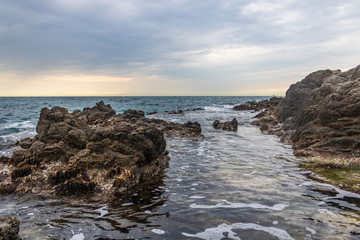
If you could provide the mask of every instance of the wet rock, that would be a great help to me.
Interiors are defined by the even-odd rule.
[[[10,158],[5,156],[0,156],[0,163],[5,163],[5,164],[9,162]]]
[[[282,98],[280,97],[272,97],[272,98],[261,101],[260,102],[256,101],[249,101],[245,103],[234,107],[233,109],[236,110],[250,110],[259,111],[261,110],[270,108],[270,107],[278,105]]]
[[[152,124],[162,131],[166,134],[172,136],[177,136],[194,137],[201,138],[204,136],[201,134],[202,128],[201,130],[201,125],[197,122],[189,122],[181,124],[182,123],[169,122],[163,121],[165,120],[155,119],[150,119],[145,121],[149,122],[148,123]]]
[[[172,110],[174,111],[169,111],[168,114],[184,114],[184,111],[182,110]]]
[[[219,120],[215,120],[213,124],[213,127],[216,129],[220,129],[230,131],[237,131],[238,127],[238,122],[236,118],[235,117],[232,121],[220,122]]]
[[[294,152],[296,155],[307,156],[326,155],[337,156],[335,155],[346,156],[359,157],[360,150],[360,66],[344,72],[337,70],[323,70],[312,73],[299,82],[290,86],[286,94],[277,107],[267,112],[254,123],[259,125],[264,131],[277,134],[282,140],[293,144]]]
[[[3,216],[5,217],[0,217],[0,239],[7,240],[19,240],[23,239],[19,236],[19,231],[20,221],[13,216]]]
[[[169,123],[162,120],[145,118],[144,111],[128,110],[121,114],[116,115],[110,106],[100,102],[95,107],[86,109],[82,112],[75,112],[70,114],[66,108],[56,107],[49,109],[45,108],[41,110],[40,117],[36,128],[37,134],[33,139],[26,139],[18,142],[22,149],[16,150],[10,159],[4,159],[10,164],[8,172],[1,173],[0,193],[32,193],[48,195],[69,196],[89,194],[95,199],[105,200],[134,186],[150,179],[161,172],[167,165],[169,158],[167,154],[164,133],[180,136],[201,136],[201,128],[199,123]]]

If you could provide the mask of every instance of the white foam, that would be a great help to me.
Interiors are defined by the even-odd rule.
[[[157,234],[161,235],[165,233],[165,231],[158,229],[152,229],[151,231],[156,234]]]
[[[149,214],[153,213],[152,212],[148,210],[147,210],[143,213]]]
[[[188,198],[193,199],[201,199],[205,198],[205,196],[201,196],[195,195]]]
[[[190,167],[189,165],[187,165],[180,167],[182,169],[183,170]]]
[[[325,200],[330,199],[337,199],[347,197],[357,198],[360,199],[360,194],[355,193],[343,190],[334,186],[330,184],[315,182],[305,182],[299,185],[302,186],[317,186],[322,187],[329,190],[335,190],[338,194],[335,196],[330,197],[326,197],[324,198]]]
[[[108,207],[107,206],[103,206],[105,207],[102,207],[98,209],[94,210],[100,212],[100,216],[97,217],[102,217],[106,215],[108,212],[108,211],[104,209]]]
[[[273,225],[276,225],[280,222],[277,221],[273,221]]]
[[[308,231],[312,234],[316,234],[317,232],[317,231],[311,228],[307,227],[306,228],[307,232]]]
[[[241,240],[240,238],[236,236],[236,232],[231,231],[236,229],[245,230],[252,230],[261,231],[265,232],[282,240],[293,240],[293,238],[284,230],[273,227],[267,227],[256,224],[250,223],[235,223],[231,225],[221,224],[214,228],[209,228],[202,232],[196,234],[182,233],[185,237],[194,237],[206,240],[213,240],[222,239],[226,235],[228,239]]]
[[[125,203],[120,206],[130,206],[134,204],[130,202],[129,203]]]
[[[281,211],[290,205],[284,204],[276,204],[272,206],[263,205],[263,204],[252,203],[248,204],[242,203],[233,203],[226,201],[228,200],[223,200],[222,202],[215,205],[205,205],[191,204],[190,207],[193,208],[207,209],[224,208],[234,209],[235,208],[244,208],[261,209],[265,209],[277,211]]]
[[[73,237],[68,240],[84,240],[85,238],[84,234],[82,233],[80,233],[73,236]]]

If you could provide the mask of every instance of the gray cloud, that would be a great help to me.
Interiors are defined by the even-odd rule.
[[[200,85],[214,86],[208,92],[215,94],[215,89],[229,85],[223,91],[248,84],[252,81],[276,81],[287,84],[300,79],[306,73],[322,68],[348,68],[359,64],[360,46],[354,44],[360,37],[360,18],[358,14],[360,7],[356,0],[342,1],[329,1],[259,0],[255,1],[243,0],[201,1],[179,0],[162,0],[158,1],[138,0],[125,0],[121,1],[107,0],[80,0],[76,1],[64,0],[41,1],[29,0],[4,1],[0,6],[0,71],[4,72],[9,71],[24,75],[39,74],[55,71],[84,72],[99,72],[105,75],[118,75],[137,78],[141,83],[141,77],[158,75],[171,80],[182,81],[184,85],[198,86],[198,91],[204,90]],[[290,76],[289,71],[295,72]],[[270,71],[272,76],[266,75]]]

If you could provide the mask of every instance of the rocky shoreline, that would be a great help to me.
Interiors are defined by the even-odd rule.
[[[82,111],[77,110],[70,114],[67,109],[61,107],[43,108],[36,128],[37,134],[34,138],[27,138],[18,142],[21,148],[13,153],[11,158],[2,157],[1,161],[2,169],[8,169],[1,172],[0,193],[4,194],[15,193],[26,193],[39,194],[45,196],[65,196],[69,197],[83,195],[89,195],[91,199],[103,201],[136,185],[152,178],[160,173],[167,165],[169,160],[164,134],[176,136],[202,137],[200,124],[196,122],[189,122],[184,124],[169,122],[163,120],[146,118],[143,111],[130,110],[117,115],[110,105],[99,102],[92,108],[86,108]]]
[[[360,80],[360,66],[358,66],[345,72],[338,70],[323,70],[312,73],[299,82],[290,86],[284,98],[276,105],[271,106],[256,116],[258,119],[253,122],[253,124],[259,126],[262,131],[268,134],[274,134],[280,137],[282,141],[293,146],[294,155],[307,160],[302,166],[315,172],[329,179],[330,183],[339,184],[346,189],[356,192],[360,192]],[[350,181],[344,183],[344,179]]]

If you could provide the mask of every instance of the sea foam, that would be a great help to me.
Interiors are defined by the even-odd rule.
[[[284,230],[278,228],[262,226],[257,224],[249,223],[235,223],[231,225],[221,224],[214,228],[209,228],[202,232],[194,234],[182,233],[184,236],[189,237],[198,238],[206,240],[213,240],[222,239],[225,235],[229,239],[237,240],[241,240],[241,238],[237,237],[235,232],[231,230],[251,230],[262,231],[267,233],[281,240],[293,240],[293,238]]]

